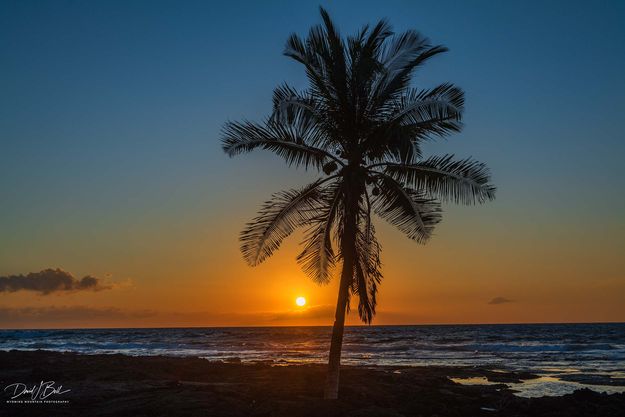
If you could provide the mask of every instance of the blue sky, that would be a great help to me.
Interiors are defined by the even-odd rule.
[[[285,80],[305,87],[302,70],[280,55],[285,39],[293,31],[303,32],[319,20],[315,2],[227,2],[210,4],[203,2],[57,2],[3,2],[1,19],[2,89],[1,114],[3,189],[10,192],[30,187],[35,193],[66,193],[88,197],[95,186],[105,195],[123,192],[126,188],[149,187],[151,182],[186,181],[188,175],[200,177],[209,164],[216,170],[229,169],[218,147],[219,128],[226,119],[258,118],[267,113],[272,87]],[[543,193],[546,185],[568,190],[581,182],[584,189],[599,184],[601,195],[622,188],[623,125],[617,121],[623,113],[625,54],[625,5],[620,2],[473,2],[469,3],[396,2],[333,2],[325,4],[344,32],[352,33],[362,24],[386,16],[398,30],[415,27],[437,42],[450,46],[451,52],[430,64],[415,80],[426,87],[440,81],[454,81],[467,91],[466,131],[433,150],[474,155],[490,163],[498,179],[522,190],[530,183]]]

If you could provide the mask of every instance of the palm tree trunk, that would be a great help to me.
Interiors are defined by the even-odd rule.
[[[353,264],[350,266],[344,262],[334,322],[332,334],[325,388],[324,399],[338,399],[339,374],[342,345],[344,329],[345,314],[347,308],[350,272],[353,270]]]
[[[334,323],[333,327],[324,395],[324,399],[337,399],[338,395],[340,364],[346,310],[349,300],[349,286],[353,278],[354,263],[356,246],[355,243],[356,239],[357,215],[358,205],[357,201],[347,202],[346,207],[347,207],[343,234],[343,238],[341,244],[341,253],[343,257],[343,264]]]

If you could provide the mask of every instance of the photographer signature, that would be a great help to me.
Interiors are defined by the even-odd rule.
[[[72,391],[69,389],[63,390],[63,386],[59,385],[55,388],[55,381],[41,381],[38,385],[36,384],[29,386],[23,383],[14,383],[5,387],[4,391],[12,395],[11,400],[18,398],[25,395],[30,395],[30,400],[44,400],[54,395],[60,395]]]

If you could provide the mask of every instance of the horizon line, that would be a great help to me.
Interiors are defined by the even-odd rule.
[[[324,328],[322,327],[332,328],[331,324],[326,325],[241,325],[219,326],[161,326],[151,327],[147,326],[143,327],[70,327],[62,328],[56,327],[44,328],[0,328],[0,331],[8,331],[21,330],[25,331],[46,330],[135,330],[143,329],[148,330],[183,329],[234,329],[239,328],[243,329],[256,328]],[[596,322],[537,322],[485,323],[432,323],[410,324],[379,324],[369,325],[365,324],[347,325],[344,328],[373,327],[427,327],[438,326],[442,327],[449,326],[504,326],[527,325],[589,325],[612,324],[625,324],[625,321],[598,321]]]

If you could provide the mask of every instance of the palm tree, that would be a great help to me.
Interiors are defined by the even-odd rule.
[[[293,33],[287,41],[284,54],[304,66],[309,83],[309,88],[301,92],[286,84],[276,87],[273,96],[273,112],[262,124],[248,121],[225,123],[222,134],[222,149],[230,156],[261,149],[272,151],[292,166],[316,169],[321,177],[305,187],[277,193],[263,205],[258,216],[245,227],[240,236],[242,254],[249,265],[258,265],[279,248],[282,241],[298,227],[306,227],[303,249],[297,259],[303,269],[316,283],[325,284],[331,279],[334,266],[341,261],[340,283],[331,343],[324,398],[338,398],[338,378],[345,317],[352,296],[358,296],[358,315],[366,323],[371,323],[376,311],[376,293],[381,280],[380,246],[375,236],[372,212],[394,225],[418,243],[426,243],[441,218],[441,201],[468,204],[482,203],[494,198],[495,187],[489,183],[490,175],[485,164],[469,159],[456,159],[451,155],[424,158],[421,151],[422,142],[460,131],[464,100],[463,90],[447,82],[430,89],[414,89],[410,84],[413,72],[431,58],[448,50],[411,30],[395,36],[387,20],[381,20],[373,27],[365,26],[355,35],[343,39],[326,11],[320,8],[323,25],[312,26],[305,40]]]

